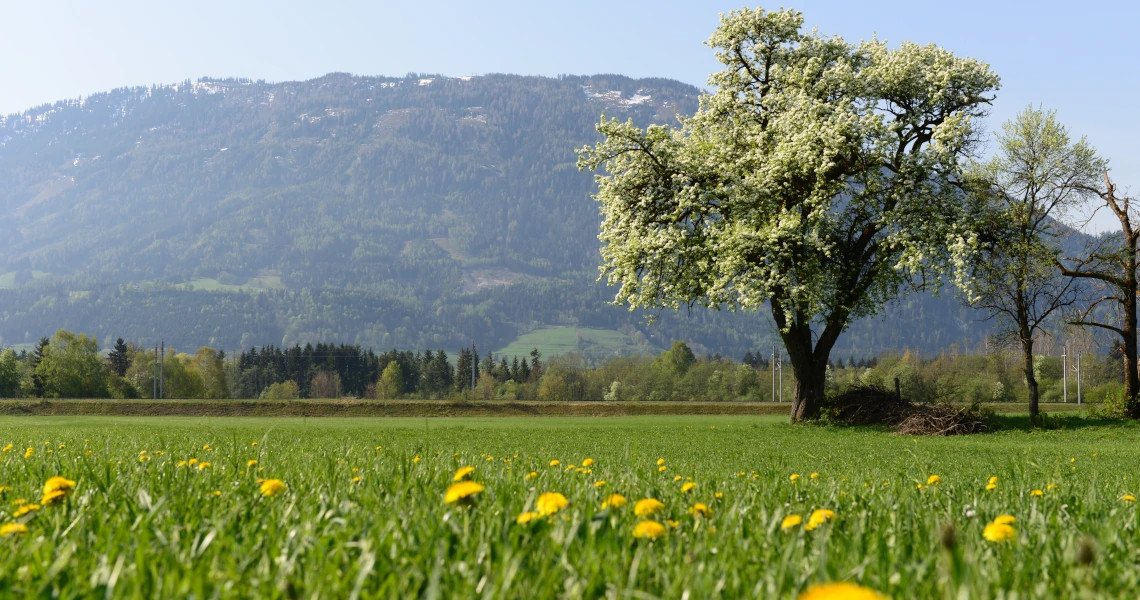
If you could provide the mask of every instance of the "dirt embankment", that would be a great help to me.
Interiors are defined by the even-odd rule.
[[[573,402],[569,403],[529,402],[450,402],[418,400],[400,401],[324,400],[265,401],[247,400],[0,400],[0,415],[60,415],[187,416],[384,417],[542,416],[626,416],[649,415],[786,415],[789,411],[789,404],[758,403],[658,402]]]

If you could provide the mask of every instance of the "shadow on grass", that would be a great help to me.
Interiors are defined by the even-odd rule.
[[[1115,419],[1090,415],[1074,414],[1042,414],[1039,423],[1034,427],[1027,415],[996,414],[987,419],[992,431],[1000,431],[1021,430],[1025,431],[1036,430],[1075,430],[1093,427],[1120,426],[1132,424],[1135,422],[1128,419]]]

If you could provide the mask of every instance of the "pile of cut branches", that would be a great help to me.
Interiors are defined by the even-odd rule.
[[[824,402],[823,415],[826,420],[849,425],[891,425],[897,433],[908,435],[930,435],[941,436],[980,433],[988,430],[987,418],[976,406],[960,407],[947,403],[913,404],[894,392],[878,386],[856,385],[836,395],[828,397]]]
[[[872,425],[881,424],[894,425],[899,423],[909,416],[914,407],[910,402],[902,399],[896,393],[875,385],[856,385],[838,394],[825,399],[823,411],[826,418],[832,421],[850,425]]]
[[[942,436],[980,433],[988,430],[985,417],[973,406],[967,407],[958,407],[948,404],[930,404],[913,407],[910,415],[903,419],[896,427],[896,432],[905,435],[927,435]]]

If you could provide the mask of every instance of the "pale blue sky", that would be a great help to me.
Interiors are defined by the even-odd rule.
[[[16,113],[41,104],[124,86],[174,82],[203,76],[248,78],[275,81],[308,79],[335,71],[366,75],[403,75],[411,71],[457,76],[497,72],[547,75],[608,73],[668,77],[701,86],[718,65],[703,42],[717,25],[719,13],[743,6],[740,2],[501,1],[483,2],[215,1],[174,2],[147,0],[61,1],[7,0],[0,11],[0,114]],[[1140,4],[1108,2],[944,2],[788,0],[790,5],[804,12],[808,26],[855,41],[875,34],[893,44],[905,40],[942,45],[955,52],[988,61],[1003,80],[987,127],[992,130],[1032,102],[1054,109],[1074,134],[1085,135],[1112,163],[1114,175],[1120,185],[1140,192],[1140,119],[1136,106],[1140,91]]]

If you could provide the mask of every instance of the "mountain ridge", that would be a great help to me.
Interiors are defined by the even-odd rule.
[[[206,344],[233,350],[256,345],[336,341],[386,348],[457,348],[476,340],[485,348],[502,348],[524,333],[564,326],[610,329],[647,342],[646,349],[684,338],[702,351],[738,357],[776,342],[767,314],[742,314],[698,308],[680,313],[656,312],[658,323],[645,323],[648,313],[607,305],[614,291],[597,282],[599,211],[591,198],[593,175],[577,171],[575,149],[594,142],[600,114],[645,125],[669,122],[696,109],[700,89],[671,80],[610,75],[543,77],[496,74],[454,78],[412,73],[402,77],[367,77],[335,73],[308,81],[271,83],[239,79],[203,79],[162,86],[123,88],[0,117],[0,300],[0,344],[27,343],[60,327],[91,332],[104,343],[120,336],[148,345],[161,338],[187,348]],[[917,294],[898,300],[887,316],[853,325],[836,352],[863,355],[905,346],[931,353],[952,343],[970,345],[988,334],[954,299]]]

